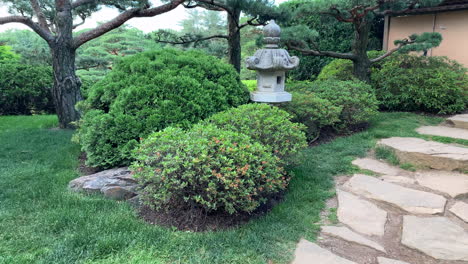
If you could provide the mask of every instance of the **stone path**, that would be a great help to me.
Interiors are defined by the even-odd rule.
[[[375,176],[356,174],[343,180],[341,176],[337,182],[336,199],[329,204],[338,204],[337,212],[338,224],[322,226],[322,231],[316,243],[301,239],[296,249],[293,264],[445,264],[468,264],[468,147],[441,143],[414,138],[391,138],[380,140],[378,144],[391,149],[402,163],[410,163],[419,169],[415,172],[407,171],[371,157],[355,159],[352,163],[363,171],[371,171]],[[468,139],[468,114],[449,118],[446,124],[453,126],[423,127],[418,129],[418,133],[463,139]]]

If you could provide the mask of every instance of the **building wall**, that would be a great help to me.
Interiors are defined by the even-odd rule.
[[[389,18],[387,22],[384,38],[384,49],[388,50],[396,47],[393,43],[395,40],[407,38],[410,34],[426,32],[438,32],[442,34],[443,40],[440,46],[428,52],[428,55],[437,56],[446,56],[463,64],[468,68],[468,10],[460,10],[462,11],[440,12],[442,13],[415,15]]]

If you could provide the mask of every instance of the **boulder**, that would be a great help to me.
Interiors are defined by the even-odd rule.
[[[72,191],[90,193],[101,193],[108,198],[118,200],[126,200],[136,196],[137,180],[133,178],[129,169],[125,167],[121,168],[107,170],[94,174],[77,178],[73,180],[69,183],[69,187]]]

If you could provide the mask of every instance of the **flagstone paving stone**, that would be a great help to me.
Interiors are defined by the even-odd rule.
[[[464,202],[459,201],[457,202],[448,210],[457,216],[464,221],[468,223],[468,204]]]
[[[389,165],[386,163],[375,159],[369,158],[361,158],[353,161],[352,163],[362,169],[363,169],[375,172],[379,174],[390,175],[397,175],[401,176],[407,174],[407,172],[399,168]]]
[[[446,200],[443,196],[431,193],[408,188],[395,184],[382,181],[377,178],[365,175],[355,174],[351,179],[344,184],[344,186],[354,193],[360,195],[369,199],[373,199],[394,205],[408,212],[422,214],[433,214],[442,213],[446,204]]]
[[[397,260],[396,260],[382,257],[378,257],[378,263],[381,264],[409,264],[409,263]]]
[[[387,220],[387,212],[379,208],[375,205],[352,194],[341,190],[337,190],[338,204],[338,209],[337,213],[339,221],[347,225],[357,231],[363,234],[370,235],[383,236],[385,231],[385,224]]]
[[[461,114],[448,118],[447,120],[455,125],[455,127],[464,129],[468,129],[468,114]]]
[[[421,134],[429,135],[438,136],[468,140],[468,131],[467,129],[459,128],[455,128],[444,126],[425,126],[418,128],[416,131]]]
[[[468,233],[460,226],[445,217],[421,217],[408,215],[403,217],[403,227],[401,244],[420,251],[439,260],[453,260],[468,261]]]
[[[304,239],[301,239],[296,249],[295,254],[295,258],[292,264],[314,264],[312,263],[321,264],[358,264],[356,263],[338,256],[327,250],[311,242]]]
[[[468,170],[468,147],[463,147],[450,145],[432,141],[427,141],[419,138],[395,137],[384,139],[379,141],[378,145],[394,150],[396,155],[402,163],[408,163],[419,166],[423,166],[443,170]]]
[[[380,245],[374,241],[370,240],[359,234],[354,232],[348,228],[347,227],[327,226],[323,226],[322,229],[322,233],[326,234],[343,239],[343,240],[372,248],[382,252],[386,252],[384,248]]]
[[[453,197],[457,197],[461,196],[468,195],[468,174],[453,172],[432,170],[430,171],[425,171],[417,172],[415,175],[417,182],[421,185],[429,188],[435,190],[445,193]]]

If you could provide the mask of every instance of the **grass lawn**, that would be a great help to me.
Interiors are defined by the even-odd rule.
[[[335,194],[331,191],[333,175],[351,173],[355,170],[350,163],[356,156],[364,156],[379,138],[395,136],[418,136],[414,129],[421,125],[437,124],[443,119],[406,113],[382,113],[373,120],[370,130],[351,136],[339,138],[330,143],[311,148],[305,151],[306,157],[302,164],[294,169],[295,174],[284,201],[269,214],[235,230],[202,233],[182,232],[146,224],[135,216],[134,212],[126,203],[106,200],[98,196],[86,196],[69,192],[66,187],[70,180],[79,176],[76,169],[79,150],[78,146],[70,142],[73,131],[50,129],[58,123],[54,116],[0,117],[0,263],[211,263],[286,263],[292,260],[295,245],[301,237],[314,241],[319,227],[313,224],[319,220],[319,214],[327,198]]]

